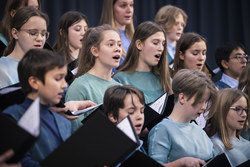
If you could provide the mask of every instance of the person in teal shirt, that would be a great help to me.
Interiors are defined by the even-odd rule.
[[[134,86],[141,90],[145,94],[145,103],[151,103],[159,97],[165,92],[169,90],[171,95],[172,92],[170,80],[169,69],[167,61],[166,44],[166,37],[165,30],[160,26],[155,23],[149,21],[140,24],[136,29],[129,48],[125,59],[123,63],[115,74],[113,78],[120,83]]]
[[[83,46],[78,59],[78,71],[76,75],[77,78],[74,80],[68,89],[65,99],[66,101],[75,100],[90,100],[98,104],[102,103],[104,94],[106,89],[114,85],[121,85],[121,84],[113,80],[111,76],[113,67],[119,67],[119,62],[121,58],[122,51],[121,46],[121,40],[118,31],[107,24],[93,28],[91,28],[85,33],[83,41]],[[92,111],[85,113],[81,115],[76,119],[72,121],[72,130],[74,131],[82,125],[81,121],[89,115],[93,110]]]

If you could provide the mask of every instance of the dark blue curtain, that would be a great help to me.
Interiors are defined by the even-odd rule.
[[[185,27],[185,32],[197,32],[206,38],[208,43],[207,62],[212,68],[216,67],[213,54],[217,46],[226,41],[237,41],[242,43],[245,45],[248,52],[250,51],[250,9],[249,11],[250,4],[250,0],[134,0],[134,6],[135,12],[134,21],[135,27],[142,22],[148,20],[153,21],[155,15],[159,8],[167,4],[171,4],[181,8],[188,14],[188,21],[186,29]],[[42,0],[42,5],[43,11],[49,15],[50,19],[50,24],[48,29],[51,34],[49,42],[52,46],[55,39],[57,23],[61,15],[65,12],[71,10],[75,10],[80,11],[85,14],[88,18],[91,26],[98,26],[102,8],[102,0]],[[7,0],[0,0],[1,17],[2,18],[4,6]]]

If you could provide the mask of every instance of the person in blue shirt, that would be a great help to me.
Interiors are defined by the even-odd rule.
[[[151,103],[159,97],[165,92],[169,90],[169,93],[172,94],[171,84],[169,70],[167,60],[166,41],[165,30],[160,26],[152,22],[148,21],[142,23],[136,28],[135,33],[132,39],[131,44],[128,50],[127,55],[123,63],[119,68],[116,74],[114,74],[113,78],[120,83],[125,84],[131,85],[143,91],[145,98],[145,103]]]
[[[100,25],[104,24],[108,24],[115,28],[119,29],[122,45],[122,49],[123,49],[121,61],[120,60],[120,65],[122,64],[124,60],[132,38],[134,33],[133,15],[134,13],[134,0],[104,0],[103,2],[102,15],[101,13]],[[117,72],[117,68],[113,68],[113,72]]]
[[[63,92],[67,85],[65,78],[67,71],[66,62],[63,57],[52,52],[44,49],[30,49],[24,56],[20,62],[18,66],[18,74],[21,85],[26,97],[23,103],[14,105],[9,107],[3,111],[4,114],[8,114],[10,116],[17,122],[22,116],[35,99],[39,96],[40,98],[40,117],[41,121],[40,126],[40,135],[34,144],[31,148],[22,159],[21,163],[23,167],[40,166],[40,162],[48,156],[52,152],[63,142],[71,135],[71,122],[67,119],[60,115],[55,112],[51,111],[49,107],[54,105],[58,103],[62,97]]]
[[[239,77],[241,73],[246,66],[249,57],[246,54],[245,48],[242,44],[235,42],[226,42],[217,48],[214,55],[215,57],[216,63],[222,72],[222,75],[220,80],[214,83],[219,90],[226,88],[233,88],[237,89],[238,87],[239,81]]]
[[[213,148],[213,144],[203,129],[193,122],[190,122],[209,109],[209,104],[213,104],[216,99],[216,95],[217,91],[212,81],[204,73],[199,70],[182,69],[176,73],[173,79],[172,86],[174,93],[174,102],[175,102],[173,110],[169,117],[165,118],[159,123],[150,131],[148,137],[149,149],[149,156],[154,159],[160,163],[176,163],[176,160],[186,157],[192,157],[200,160],[194,162],[193,166],[205,165],[205,161],[213,157],[217,154]]]
[[[219,91],[217,100],[215,104],[211,109],[210,112],[214,114],[211,119],[211,125],[209,134],[214,145],[215,150],[219,153],[225,153],[232,167],[234,167],[239,165],[250,159],[250,141],[245,139],[240,136],[240,132],[244,129],[245,131],[248,127],[250,107],[249,109],[249,100],[247,95],[239,90],[231,88],[226,88]]]

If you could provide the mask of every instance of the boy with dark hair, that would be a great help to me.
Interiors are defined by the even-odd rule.
[[[58,103],[62,97],[63,92],[67,85],[65,78],[67,72],[67,68],[66,63],[63,57],[57,55],[50,51],[42,49],[30,49],[25,55],[18,65],[18,73],[21,86],[26,95],[26,98],[22,104],[18,104],[8,107],[3,113],[10,115],[14,119],[18,121],[35,99],[39,96],[40,98],[40,117],[41,121],[40,126],[40,136],[31,148],[27,154],[21,159],[22,166],[40,166],[39,161],[41,161],[71,135],[71,125],[70,121],[54,112],[49,109],[49,106],[54,105]]]
[[[239,81],[239,77],[246,65],[248,60],[248,55],[246,55],[245,49],[243,45],[239,43],[233,42],[227,42],[222,45],[216,49],[215,55],[215,59],[217,64],[223,73],[221,79],[215,83],[216,87],[220,90],[220,89],[229,88],[233,88],[237,89]]]

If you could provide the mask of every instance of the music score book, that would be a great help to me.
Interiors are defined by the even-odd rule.
[[[105,166],[103,165],[111,166],[115,166],[122,161],[132,152],[140,145],[132,140],[114,124],[112,123],[99,107],[86,118],[82,122],[83,126],[78,129],[71,137],[62,144],[40,164],[44,167],[53,167],[57,166],[64,167],[72,166],[77,167],[86,167]]]
[[[13,118],[12,118],[6,114],[1,113],[0,116],[0,134],[4,134],[0,137],[0,154],[1,154],[10,149],[13,149],[14,153],[15,153],[13,157],[6,162],[9,163],[18,163],[28,150],[34,143],[38,137],[40,133],[40,107],[39,98],[37,98],[31,105],[24,114],[18,121],[19,122],[15,122]]]
[[[204,167],[223,167],[221,166],[226,167],[231,167],[230,163],[227,158],[225,154],[226,153],[221,153],[223,154],[219,154],[207,161],[205,165],[201,166]]]
[[[145,106],[144,113],[145,119],[143,127],[143,129],[146,128],[149,130],[150,130],[165,117],[169,116],[171,114],[174,104],[174,95],[169,95],[169,91],[166,92],[153,102],[150,104],[146,104]]]

